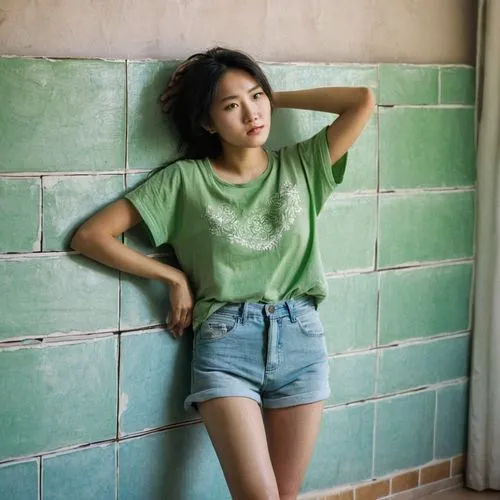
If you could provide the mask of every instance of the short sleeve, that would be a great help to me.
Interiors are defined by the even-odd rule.
[[[330,158],[327,131],[328,127],[325,127],[309,139],[297,144],[297,151],[301,164],[304,169],[311,186],[317,214],[332,192],[338,184],[342,183],[346,169],[348,153],[347,152],[338,160],[332,165]]]
[[[125,195],[124,198],[128,199],[134,206],[141,216],[149,231],[152,241],[156,247],[170,241],[175,231],[176,217],[178,210],[177,206],[180,193],[182,189],[182,180],[180,170],[172,165],[162,169],[154,174],[133,190]]]

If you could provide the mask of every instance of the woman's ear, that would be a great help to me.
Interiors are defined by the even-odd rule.
[[[212,124],[208,123],[206,124],[202,124],[202,126],[205,130],[211,134],[215,134],[216,132],[216,131]]]

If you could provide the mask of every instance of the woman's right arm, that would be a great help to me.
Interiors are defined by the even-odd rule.
[[[106,207],[86,221],[75,233],[70,244],[71,248],[90,258],[108,266],[145,278],[160,280],[169,285],[171,308],[168,326],[175,335],[182,335],[182,330],[191,324],[191,315],[193,304],[193,299],[186,276],[182,271],[140,253],[128,247],[119,241],[117,237],[140,222],[141,217],[133,205],[127,199],[121,199]]]

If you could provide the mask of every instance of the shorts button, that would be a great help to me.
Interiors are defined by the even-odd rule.
[[[268,308],[268,312],[270,313],[274,313],[275,311],[275,306],[271,305]]]

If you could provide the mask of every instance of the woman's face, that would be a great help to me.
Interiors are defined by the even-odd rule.
[[[235,147],[248,148],[261,147],[266,141],[270,132],[271,105],[269,99],[258,82],[249,74],[242,70],[228,70],[221,79],[218,84],[210,114],[212,122],[209,130],[217,132],[222,142]]]

